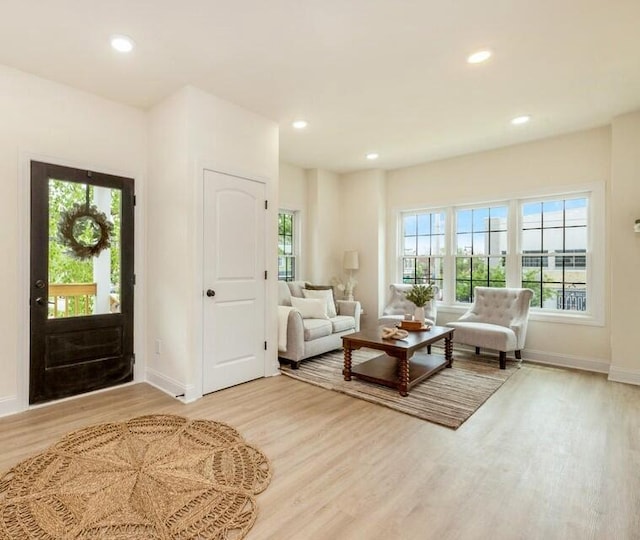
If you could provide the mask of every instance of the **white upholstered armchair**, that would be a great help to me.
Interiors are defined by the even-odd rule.
[[[378,321],[378,324],[394,326],[404,319],[405,314],[414,314],[416,307],[411,301],[407,300],[406,294],[414,286],[411,284],[391,284],[389,288],[390,290],[390,297]],[[425,323],[435,325],[437,313],[436,301],[435,298],[425,304]],[[433,292],[436,297],[439,290],[437,286],[433,284]]]
[[[474,302],[467,312],[457,320],[446,325],[455,329],[453,342],[475,346],[477,355],[480,351],[480,347],[499,351],[500,365],[501,370],[506,368],[506,352],[515,351],[516,359],[521,359],[521,351],[524,347],[525,343],[530,303],[534,292],[530,289],[516,288],[505,288],[475,287],[474,292]]]

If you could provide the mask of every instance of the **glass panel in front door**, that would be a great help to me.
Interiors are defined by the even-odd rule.
[[[49,202],[48,281],[48,318],[76,317],[120,312],[121,269],[121,190],[54,179],[49,179],[48,198]]]

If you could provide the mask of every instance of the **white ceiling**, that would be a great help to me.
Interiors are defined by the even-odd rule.
[[[307,168],[318,167],[340,172],[376,167],[390,169],[606,124],[616,115],[640,108],[640,0],[303,0],[0,0],[0,63],[138,107],[147,108],[189,83],[280,123],[282,160]],[[107,40],[112,33],[130,34],[138,45],[128,57],[112,51]],[[469,53],[488,46],[495,54],[487,64],[471,66],[464,61]],[[508,120],[519,114],[532,114],[531,124],[515,127]],[[290,122],[303,117],[311,123],[303,133],[291,129]],[[376,150],[382,156],[375,164],[364,159],[365,153]]]

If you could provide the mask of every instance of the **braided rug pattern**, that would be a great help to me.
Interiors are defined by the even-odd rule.
[[[243,538],[253,525],[257,514],[255,495],[267,488],[271,478],[270,466],[264,454],[246,442],[234,428],[222,423],[206,420],[195,420],[173,415],[151,415],[134,418],[124,423],[110,423],[92,426],[70,433],[47,450],[18,464],[0,478],[0,539],[160,539],[164,540],[193,539],[237,540]]]

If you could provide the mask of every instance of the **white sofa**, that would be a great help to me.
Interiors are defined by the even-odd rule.
[[[335,317],[327,318],[303,318],[302,314],[297,309],[290,309],[286,320],[286,348],[278,352],[279,358],[288,360],[293,368],[297,369],[302,360],[333,350],[342,349],[342,340],[340,336],[359,331],[360,325],[361,306],[359,302],[355,301],[337,300],[335,304],[337,313]],[[290,282],[278,281],[278,305],[290,307],[292,303],[291,297],[304,298],[303,290],[307,284],[303,281],[296,281]]]

